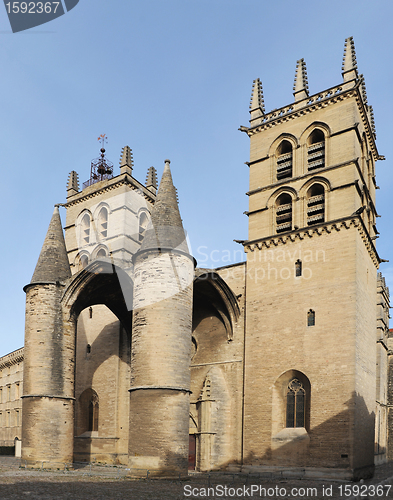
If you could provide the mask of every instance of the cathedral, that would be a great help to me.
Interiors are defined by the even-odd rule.
[[[249,125],[239,128],[250,138],[248,240],[239,242],[244,248],[247,261],[215,269],[200,268],[190,252],[183,225],[169,159],[158,184],[156,169],[150,167],[144,184],[134,178],[132,152],[128,145],[122,149],[119,173],[106,157],[103,139],[100,157],[92,162],[89,180],[81,186],[74,170],[68,178],[64,231],[56,205],[31,282],[26,285],[26,323],[24,348],[0,358],[0,446],[13,446],[26,467],[62,468],[77,461],[127,465],[131,477],[176,476],[192,471],[220,470],[249,473],[300,474],[304,477],[355,479],[371,477],[375,466],[393,457],[393,386],[390,382],[393,340],[389,338],[389,293],[378,267],[381,261],[376,249],[376,161],[384,159],[377,150],[372,106],[368,103],[364,78],[358,71],[353,38],[345,40],[341,83],[310,96],[304,59],[297,61],[292,103],[267,113],[260,79],[253,81]]]

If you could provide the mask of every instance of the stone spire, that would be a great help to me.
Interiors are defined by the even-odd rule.
[[[357,65],[355,49],[353,38],[354,37],[350,37],[345,40],[344,54],[342,66],[342,73],[344,82],[346,82],[353,79],[357,79],[358,75],[357,70]]]
[[[294,83],[293,90],[293,94],[295,98],[295,101],[299,101],[309,96],[308,82],[306,66],[305,60],[303,59],[298,60],[296,70]]]
[[[124,146],[126,147],[122,148],[122,152],[120,162],[120,173],[123,174],[127,173],[132,176],[133,165],[134,166],[133,162],[133,158],[132,151],[129,146]]]
[[[39,283],[51,283],[62,282],[68,279],[71,275],[70,267],[68,259],[58,206],[55,206],[53,214],[34,273],[30,284]]]
[[[251,114],[250,121],[251,123],[258,119],[258,124],[264,115],[265,111],[263,94],[262,83],[258,77],[253,83],[251,98],[250,103],[250,116]]]
[[[151,219],[147,228],[144,240],[139,251],[144,251],[152,249],[178,249],[188,254],[189,251],[181,218],[178,205],[176,189],[173,184],[169,160],[165,160],[165,166],[157,194],[156,200],[151,215]]]
[[[153,166],[148,169],[146,180],[146,185],[147,189],[148,189],[155,194],[156,194],[157,186],[157,174],[156,170]]]
[[[78,175],[76,171],[71,171],[69,175],[67,189],[67,198],[70,197],[79,192],[79,184]]]

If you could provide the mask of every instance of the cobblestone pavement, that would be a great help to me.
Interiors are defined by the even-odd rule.
[[[63,471],[27,470],[19,468],[19,461],[11,457],[0,457],[0,500],[47,499],[107,500],[118,499],[147,500],[178,500],[207,498],[224,500],[250,498],[266,498],[271,500],[304,499],[312,498],[318,500],[339,499],[354,500],[354,498],[365,499],[379,499],[386,498],[393,499],[393,463],[377,467],[373,478],[362,483],[349,483],[341,481],[324,481],[293,479],[265,479],[255,475],[245,475],[214,473],[209,474],[196,474],[176,480],[131,480],[126,477],[127,471],[125,467],[104,467],[85,465],[71,471]]]

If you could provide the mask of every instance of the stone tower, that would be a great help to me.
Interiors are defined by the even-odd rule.
[[[259,79],[254,82],[250,107],[250,127],[241,127],[250,138],[249,240],[244,243],[247,254],[247,294],[245,372],[244,462],[255,465],[332,468],[342,477],[366,477],[373,468],[376,346],[375,335],[376,277],[380,260],[376,252],[375,163],[380,157],[377,149],[372,107],[368,104],[363,76],[358,74],[353,39],[348,38],[345,45],[342,84],[310,96],[305,62],[302,58],[297,64],[294,88],[294,101],[288,106],[266,113],[263,102],[262,85]]]
[[[187,472],[188,460],[188,442],[191,338],[192,326],[192,285],[194,269],[194,260],[189,253],[178,205],[176,191],[172,181],[169,159],[165,161],[165,167],[145,237],[140,249],[134,256],[134,308],[131,355],[130,417],[129,438],[129,463],[132,475],[146,474],[147,468],[151,474],[164,475],[174,475]]]
[[[25,287],[26,297],[26,326],[24,360],[24,380],[22,440],[22,459],[30,467],[40,467],[44,464],[46,468],[56,468],[65,463],[72,463],[73,457],[74,372],[74,341],[72,337],[64,334],[62,312],[60,303],[66,281],[71,276],[58,207],[56,207],[30,284]]]

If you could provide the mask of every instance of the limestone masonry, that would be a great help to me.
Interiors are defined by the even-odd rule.
[[[102,147],[100,157],[92,163],[91,177],[80,190],[77,172],[71,171],[68,182],[64,233],[56,205],[31,283],[26,286],[26,318],[25,347],[0,359],[0,447],[14,446],[26,467],[59,467],[81,461],[129,465],[131,476],[177,476],[189,469],[264,472],[304,470],[309,477],[353,479],[371,476],[375,465],[393,458],[393,335],[389,334],[389,293],[378,267],[381,261],[377,249],[375,161],[383,159],[377,149],[372,105],[368,105],[364,77],[358,73],[353,39],[346,39],[341,84],[314,95],[309,95],[305,60],[297,61],[293,103],[270,112],[265,112],[261,80],[254,80],[250,106],[250,126],[240,128],[250,137],[249,237],[242,242],[248,261],[217,269],[198,269],[186,240],[168,159],[159,186],[155,169],[150,167],[145,185],[134,179],[132,153],[128,145],[122,151],[119,175],[115,175]]]

